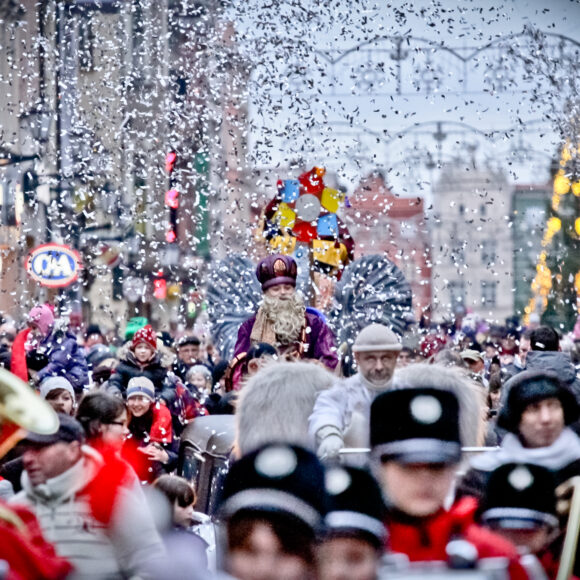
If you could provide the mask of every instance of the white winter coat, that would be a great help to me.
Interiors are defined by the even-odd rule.
[[[314,445],[317,446],[316,434],[322,428],[328,426],[336,427],[343,435],[345,447],[369,447],[369,441],[370,406],[373,400],[378,393],[388,388],[388,382],[384,389],[375,389],[369,386],[362,374],[358,373],[340,382],[319,394],[316,400],[313,411],[309,419],[309,435]]]
[[[12,498],[10,503],[25,505],[35,513],[46,539],[55,545],[57,553],[71,562],[75,568],[74,579],[107,579],[126,578],[146,568],[150,560],[163,556],[164,549],[144,494],[137,481],[135,487],[121,488],[118,493],[110,524],[105,525],[94,518],[85,495],[80,493],[96,475],[103,462],[101,455],[91,447],[83,446],[83,458],[65,472],[36,487],[32,486],[25,471],[22,478],[23,490]]]

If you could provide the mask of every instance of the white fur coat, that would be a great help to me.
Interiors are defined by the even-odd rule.
[[[335,379],[334,375],[315,363],[299,362],[272,362],[250,379],[240,394],[236,412],[236,451],[239,457],[269,442],[276,441],[283,441],[311,448],[308,433],[308,419],[313,409],[316,398],[319,392],[331,386]]]

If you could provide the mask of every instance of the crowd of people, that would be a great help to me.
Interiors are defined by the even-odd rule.
[[[491,578],[555,579],[564,566],[569,578],[580,572],[580,558],[576,558],[579,514],[573,515],[575,478],[580,475],[580,328],[566,336],[536,321],[524,328],[511,319],[502,327],[471,320],[462,325],[430,324],[401,337],[381,322],[366,321],[351,345],[338,345],[323,314],[309,307],[296,289],[297,266],[291,257],[273,254],[258,263],[256,274],[264,294],[262,306],[240,327],[232,360],[222,360],[205,339],[188,333],[175,338],[137,317],[126,324],[123,340],[107,338],[96,324],[89,324],[82,336],[76,336],[48,303],[33,307],[21,324],[6,315],[0,327],[0,365],[31,386],[58,415],[58,429],[50,435],[29,430],[0,460],[0,528],[9,540],[0,550],[8,579],[111,578],[234,578],[241,580],[369,580],[437,575],[454,568]],[[197,489],[183,476],[180,442],[187,428],[216,415],[234,415],[235,439],[224,478],[216,478],[214,510],[208,514],[196,510]]]

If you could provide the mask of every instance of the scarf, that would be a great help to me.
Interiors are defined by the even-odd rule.
[[[503,439],[501,448],[497,452],[493,451],[474,457],[471,461],[471,466],[481,471],[491,471],[503,464],[512,462],[521,463],[529,463],[542,466],[552,471],[559,471],[571,463],[580,459],[580,439],[570,428],[565,428],[559,437],[552,445],[538,448],[525,448],[516,435],[509,433]]]
[[[256,317],[251,333],[250,338],[252,344],[263,342],[272,345],[276,345],[277,341],[272,322],[269,321],[263,312],[262,308],[259,308]]]
[[[379,384],[369,381],[360,371],[358,374],[360,382],[363,385],[370,391],[374,394],[381,393],[389,389],[391,385],[392,375],[388,380],[383,383]]]

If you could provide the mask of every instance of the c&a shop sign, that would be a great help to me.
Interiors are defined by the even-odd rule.
[[[30,276],[42,285],[49,287],[63,287],[68,285],[77,280],[79,272],[82,266],[80,257],[77,252],[67,246],[50,243],[39,246],[31,251],[27,257],[25,264],[26,269]]]

